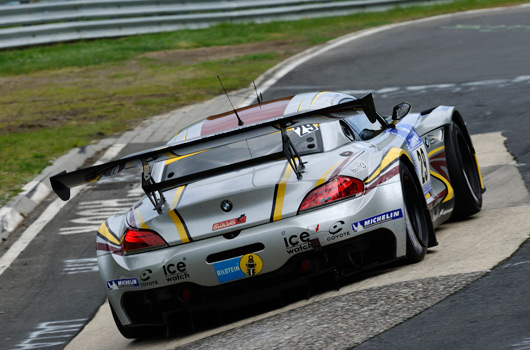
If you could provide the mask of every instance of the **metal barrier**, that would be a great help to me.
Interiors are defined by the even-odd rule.
[[[38,2],[18,1],[0,1],[0,49],[20,47],[85,39],[115,37],[189,29],[202,28],[225,22],[265,22],[313,17],[344,15],[364,11],[378,11],[400,6],[432,2],[436,0],[358,0],[354,1],[336,0],[228,0],[221,1],[209,0],[180,1],[176,0],[96,0],[92,1],[64,0],[42,0]]]

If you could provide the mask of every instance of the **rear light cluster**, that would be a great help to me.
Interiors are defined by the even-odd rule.
[[[131,228],[128,228],[125,233],[122,240],[121,246],[122,252],[126,255],[134,254],[163,248],[168,246],[164,239],[154,231],[146,230],[139,230]]]
[[[362,181],[358,179],[344,176],[336,176],[324,184],[316,188],[307,194],[299,208],[299,212],[303,212],[320,206],[329,204],[336,201],[348,198],[352,198],[360,196],[364,193],[364,185]]]

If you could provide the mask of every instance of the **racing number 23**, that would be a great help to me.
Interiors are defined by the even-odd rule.
[[[294,126],[293,129],[298,136],[301,137],[310,133],[314,132],[318,130],[318,125],[314,124],[304,124],[302,125]]]
[[[429,181],[429,169],[427,163],[427,157],[425,151],[423,147],[420,147],[415,150],[416,154],[416,158],[418,159],[418,167],[420,178],[420,179],[422,186]]]

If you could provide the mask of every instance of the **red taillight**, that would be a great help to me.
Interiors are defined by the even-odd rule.
[[[122,250],[124,254],[134,254],[166,247],[167,243],[156,232],[147,230],[135,230],[129,227],[126,231],[121,244]]]
[[[338,176],[329,180],[329,181],[313,190],[304,198],[299,208],[299,212],[301,212],[339,200],[351,197],[356,197],[362,195],[364,191],[364,186],[363,182],[355,178],[342,176]]]

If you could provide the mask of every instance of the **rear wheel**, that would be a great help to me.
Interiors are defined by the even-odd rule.
[[[411,172],[404,162],[400,162],[400,175],[404,200],[404,205],[405,209],[404,216],[406,223],[407,247],[406,257],[409,262],[414,263],[418,262],[424,259],[429,245],[429,237],[434,236],[432,223],[420,185],[414,173]]]
[[[454,190],[455,204],[452,216],[453,219],[461,219],[476,213],[482,208],[482,189],[478,167],[472,146],[461,129],[457,124],[452,123],[446,130],[446,153],[449,175]]]

